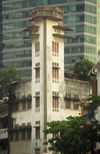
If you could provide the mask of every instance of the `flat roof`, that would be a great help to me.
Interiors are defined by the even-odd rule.
[[[68,78],[64,78],[64,81],[68,81],[68,80],[81,83],[89,84],[90,82],[89,81],[85,81],[76,79]]]
[[[33,9],[32,12],[33,13],[39,11],[45,11],[43,10],[48,11],[54,11],[54,10],[61,13],[64,13],[64,10],[56,7],[37,7]]]

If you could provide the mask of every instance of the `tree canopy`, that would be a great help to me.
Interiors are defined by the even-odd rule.
[[[81,59],[83,60],[79,60],[74,64],[73,69],[74,73],[77,74],[78,78],[81,80],[89,81],[90,80],[90,76],[88,74],[90,70],[91,70],[94,65],[94,64],[87,59]]]
[[[47,144],[49,144],[49,150],[57,152],[60,152],[64,154],[85,154],[90,151],[94,152],[93,151],[94,146],[94,142],[99,142],[100,144],[100,133],[99,135],[100,129],[100,124],[97,120],[93,121],[92,120],[93,116],[90,116],[93,114],[86,114],[87,115],[83,115],[74,117],[67,117],[67,119],[62,121],[54,121],[47,123],[48,128],[44,131],[47,135],[51,135],[51,138],[48,139]],[[81,105],[87,112],[90,111],[90,113],[93,113],[100,105],[100,96],[91,95],[87,100],[82,100],[76,104],[78,104]]]
[[[18,81],[21,79],[21,73],[13,68],[12,66],[5,66],[5,67],[0,69],[0,99],[4,98],[2,97],[4,96],[8,96],[9,90],[10,87],[13,82]]]

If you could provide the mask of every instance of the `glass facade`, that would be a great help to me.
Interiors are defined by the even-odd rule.
[[[100,0],[97,0],[97,24],[98,22],[97,27],[97,51],[99,51],[100,49]]]
[[[72,39],[65,40],[65,70],[69,68],[73,63],[79,59],[86,58],[93,62],[94,63],[96,63],[97,59],[97,21],[97,1],[95,0],[89,0],[91,1],[84,0],[80,0],[80,4],[77,0],[71,0],[63,6],[60,6],[60,8],[64,8],[65,13],[64,20],[65,26],[71,27],[70,28],[74,31],[70,32],[65,32],[65,34],[70,34],[68,35],[72,36]],[[74,3],[69,3],[72,1]]]
[[[2,67],[2,62],[3,56],[2,58],[3,53],[2,55],[3,45],[3,33],[2,35],[3,30],[2,21],[2,0],[0,2],[0,56],[1,54],[0,59],[0,67]]]
[[[97,39],[96,41],[97,30],[96,26],[97,20],[97,1],[95,0],[17,0],[2,0],[4,1],[0,1],[0,17],[1,15],[0,21],[2,19],[0,26],[0,55],[1,61],[0,59],[1,64],[5,65],[9,64],[13,65],[16,69],[22,70],[22,74],[23,78],[27,78],[31,77],[31,41],[29,40],[24,40],[23,38],[28,35],[29,35],[29,32],[23,32],[24,29],[32,25],[30,21],[31,17],[31,12],[34,7],[39,6],[47,6],[45,5],[59,7],[63,9],[64,9],[64,20],[65,26],[72,28],[73,31],[69,32],[64,32],[67,34],[73,37],[71,38],[73,39],[65,40],[65,69],[67,69],[76,61],[85,57],[94,62],[96,62],[96,47]]]

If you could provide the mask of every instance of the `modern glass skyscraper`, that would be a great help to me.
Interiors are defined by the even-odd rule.
[[[11,64],[12,65],[16,68],[20,70],[22,70],[23,77],[27,78],[31,77],[31,40],[28,40],[22,39],[26,36],[30,34],[27,32],[22,32],[25,28],[30,26],[31,22],[29,21],[31,18],[31,11],[34,7],[39,6],[43,6],[45,5],[59,7],[63,9],[64,9],[64,16],[65,26],[66,26],[73,29],[74,30],[68,33],[74,38],[72,39],[65,40],[65,71],[69,67],[76,61],[83,58],[87,58],[93,62],[94,62],[95,64],[97,55],[96,54],[97,50],[96,48],[97,42],[96,38],[97,32],[97,1],[95,0],[3,0],[0,4],[0,16],[2,16],[2,21],[0,25],[0,58],[3,65]]]
[[[2,53],[3,43],[3,39],[2,35],[3,31],[2,18],[2,0],[0,2],[0,66],[2,66]]]
[[[100,0],[97,0],[97,32],[96,30],[97,34],[97,51],[99,51],[100,49]]]

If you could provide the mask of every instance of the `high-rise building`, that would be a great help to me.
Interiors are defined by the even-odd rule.
[[[97,55],[97,45],[97,39],[96,41],[97,31],[97,0],[3,0],[0,4],[1,8],[0,9],[0,16],[2,16],[2,21],[0,25],[0,51],[1,65],[5,65],[9,64],[20,70],[22,70],[22,74],[24,78],[28,78],[31,77],[31,58],[32,60],[31,53],[31,40],[27,40],[23,39],[25,36],[29,35],[29,32],[23,32],[23,30],[31,24],[29,20],[31,19],[31,11],[34,7],[39,6],[43,6],[43,5],[60,7],[60,8],[64,9],[64,25],[74,30],[68,33],[74,38],[66,40],[65,41],[65,70],[69,68],[73,63],[79,59],[86,58],[90,60],[95,63],[96,63]]]
[[[97,1],[97,32],[96,30],[97,36],[97,51],[99,51],[100,49],[100,1],[98,0]],[[98,56],[98,55],[97,54],[97,56]]]
[[[2,66],[2,46],[3,48],[2,39],[3,41],[2,32],[3,32],[2,25],[2,0],[0,2],[0,66]]]

